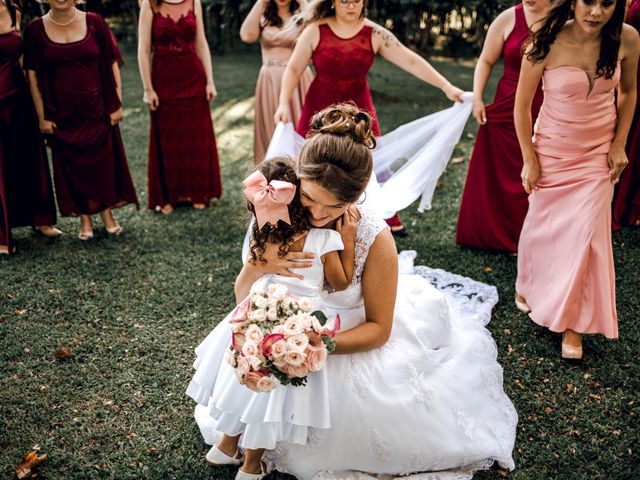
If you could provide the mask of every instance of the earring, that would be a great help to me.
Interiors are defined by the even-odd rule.
[[[332,2],[331,9],[332,10],[336,9],[335,8],[335,6]]]

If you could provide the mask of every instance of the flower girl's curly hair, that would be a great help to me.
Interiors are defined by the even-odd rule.
[[[294,161],[287,157],[274,157],[261,163],[256,169],[266,178],[267,182],[274,180],[286,181],[296,186],[295,195],[288,208],[291,225],[281,220],[274,226],[268,223],[259,228],[257,222],[253,221],[252,232],[252,238],[250,244],[250,261],[254,262],[259,261],[266,262],[262,255],[265,251],[267,243],[279,244],[278,256],[283,257],[287,255],[296,235],[306,232],[310,228],[306,212],[300,200],[300,182],[296,173],[296,167]],[[247,206],[250,212],[255,216],[254,204],[247,200]]]

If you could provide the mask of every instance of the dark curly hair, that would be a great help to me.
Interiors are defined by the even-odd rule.
[[[549,13],[538,30],[530,35],[530,39],[523,47],[526,51],[526,58],[533,63],[540,63],[546,58],[559,33],[570,19],[574,18],[572,6],[572,0],[555,0]],[[601,33],[601,43],[599,57],[596,66],[596,75],[599,77],[603,76],[608,79],[612,78],[616,70],[619,50],[621,41],[621,35],[625,14],[626,2],[622,0],[615,0],[614,14],[604,26]]]
[[[291,224],[281,221],[275,226],[268,223],[259,228],[257,222],[253,222],[252,233],[252,239],[250,243],[250,249],[251,261],[267,262],[262,256],[266,249],[266,243],[272,243],[279,244],[278,257],[285,257],[288,253],[294,236],[306,232],[310,229],[306,211],[301,203],[299,191],[300,183],[297,175],[294,161],[287,157],[274,157],[261,163],[257,168],[265,177],[267,181],[277,180],[290,182],[296,186],[296,193],[288,208]],[[253,204],[247,200],[247,206],[250,212],[255,216],[255,210]]]
[[[273,0],[269,0],[269,2],[265,9],[263,14],[265,21],[264,26],[270,26],[281,27],[283,24],[283,20],[278,14],[278,8],[277,3]],[[300,3],[296,0],[291,0],[289,7],[289,12],[293,15],[297,13],[300,9]]]

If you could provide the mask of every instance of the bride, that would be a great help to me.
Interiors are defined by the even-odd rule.
[[[502,387],[502,367],[496,362],[496,345],[485,326],[498,299],[494,288],[442,271],[418,267],[420,275],[399,272],[395,243],[383,219],[357,203],[372,173],[372,160],[368,145],[372,144],[371,118],[351,105],[340,105],[318,112],[312,122],[314,133],[300,152],[298,171],[301,199],[313,228],[336,228],[336,221],[347,212],[356,223],[355,266],[352,283],[345,291],[323,293],[323,309],[330,317],[339,313],[343,329],[336,335],[337,347],[326,363],[327,391],[312,393],[329,404],[330,428],[308,428],[304,441],[288,441],[286,431],[296,427],[296,418],[283,412],[277,430],[283,436],[265,455],[277,469],[303,479],[363,479],[385,475],[429,479],[470,478],[476,470],[487,468],[496,460],[504,468],[513,469],[512,451],[516,435],[517,413]],[[254,282],[266,275],[304,276],[306,252],[290,253],[282,259],[275,248],[264,252],[265,263],[246,263],[236,281],[236,297],[245,298]],[[232,463],[240,463],[236,455],[238,445],[242,447],[242,438],[223,431],[215,402],[201,399],[196,407],[195,418],[207,443],[217,443],[217,450]],[[259,479],[266,475],[261,467],[262,450],[247,450],[242,471],[245,478]],[[217,355],[216,369],[229,368],[220,352],[207,352],[211,369],[211,354]],[[239,412],[221,412],[227,416],[234,414],[238,422],[254,422]]]

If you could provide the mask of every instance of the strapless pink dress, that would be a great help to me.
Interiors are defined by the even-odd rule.
[[[570,329],[580,333],[598,333],[610,338],[617,338],[618,332],[615,298],[615,278],[611,236],[611,203],[614,187],[610,180],[607,158],[615,132],[617,118],[614,95],[620,76],[620,65],[611,79],[597,78],[591,87],[585,70],[571,66],[565,66],[545,71],[543,77],[544,101],[534,129],[534,144],[541,166],[540,188],[529,196],[529,208],[520,238],[516,289],[526,300],[532,311],[530,315],[534,322],[555,332]]]

